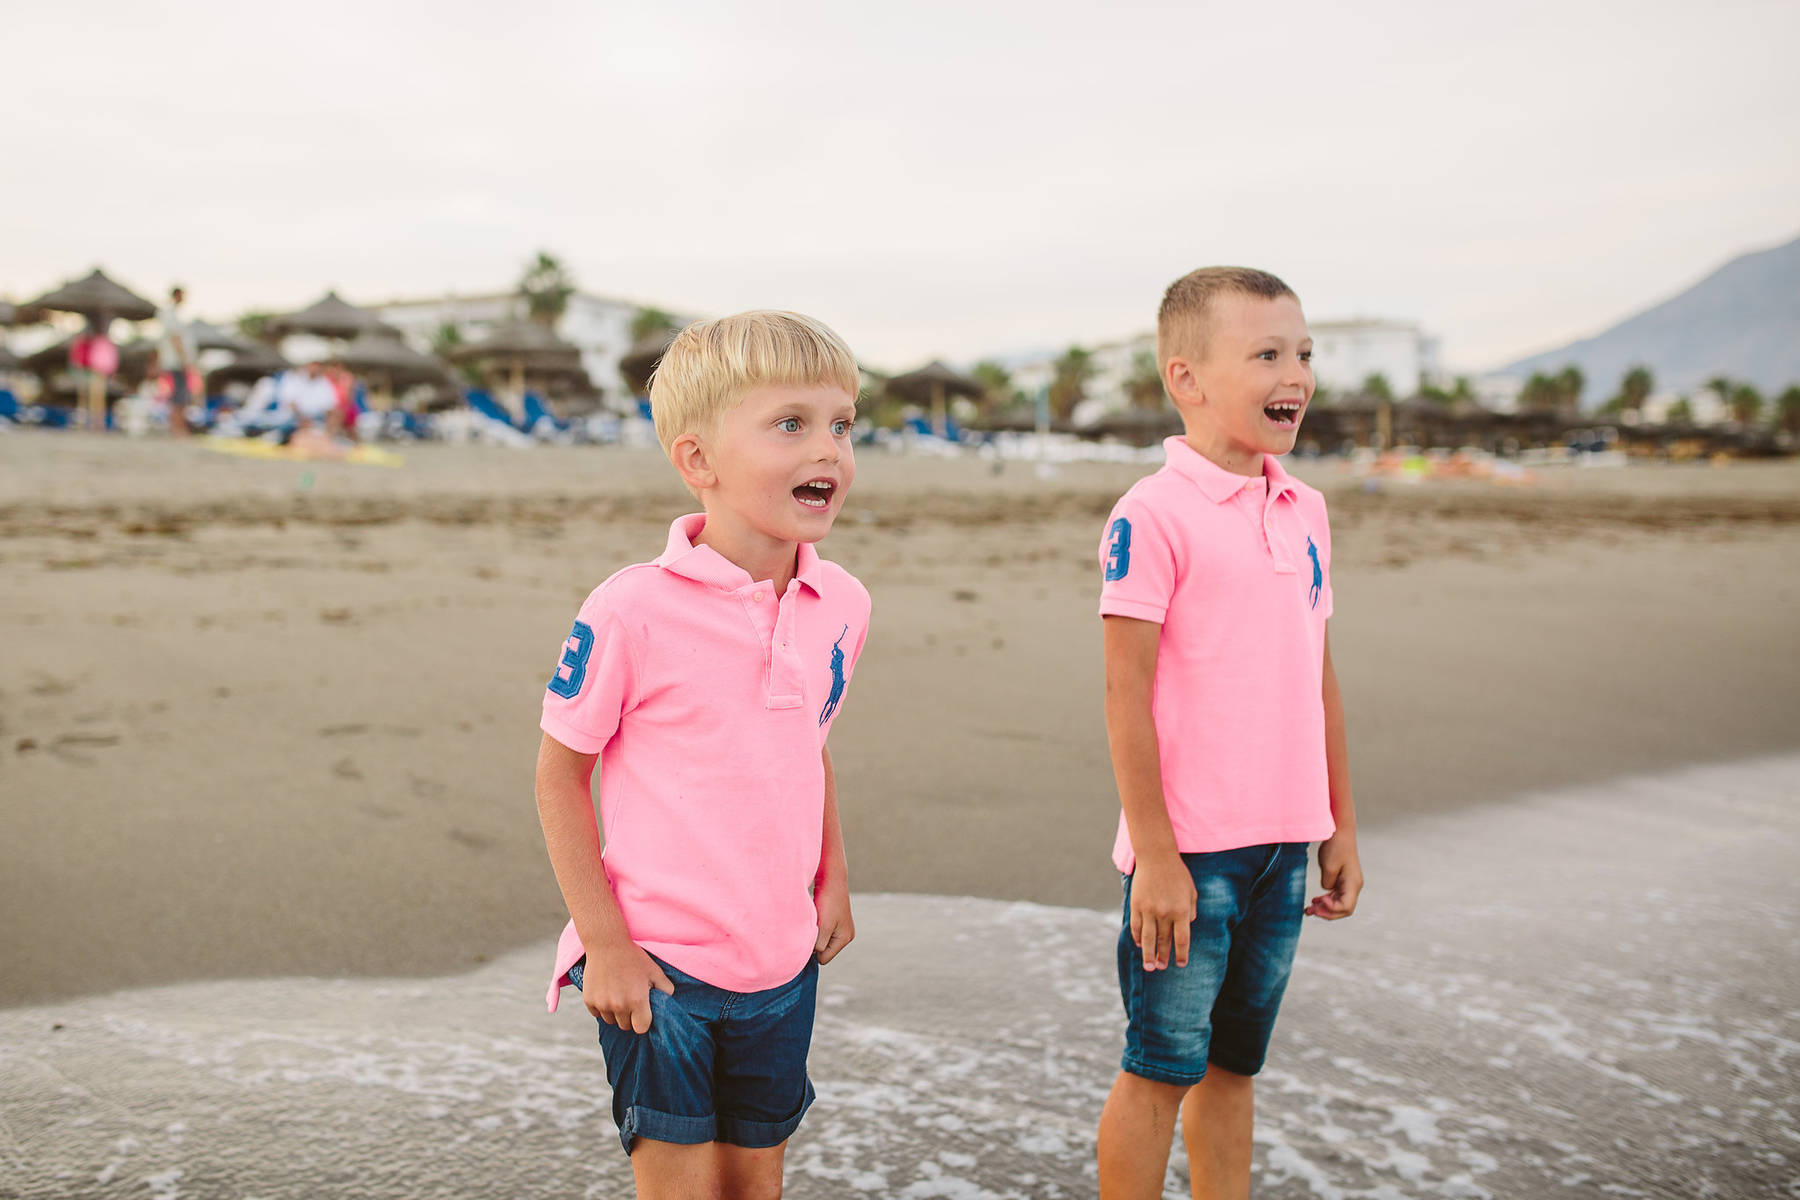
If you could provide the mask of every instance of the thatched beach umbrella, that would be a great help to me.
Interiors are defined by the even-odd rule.
[[[72,312],[87,316],[96,328],[103,330],[113,317],[134,321],[149,319],[157,312],[154,304],[114,281],[97,268],[90,275],[66,284],[20,306],[32,313],[47,311]],[[95,373],[91,380],[87,399],[90,425],[96,429],[104,429],[107,388],[104,378]]]
[[[109,278],[98,268],[89,275],[64,285],[17,307],[26,310],[44,310],[78,313],[100,321],[110,318],[119,318],[132,321],[145,320],[155,316],[156,305]]]
[[[940,361],[935,360],[924,367],[887,379],[886,387],[889,393],[909,401],[930,404],[933,429],[940,435],[947,433],[947,399],[955,395],[977,400],[985,395],[985,388],[978,381],[954,371]]]
[[[670,330],[651,335],[638,341],[620,360],[618,368],[621,376],[634,396],[647,396],[650,378],[661,358],[677,335],[677,331]]]
[[[259,346],[231,331],[204,321],[196,320],[187,323],[187,329],[192,342],[192,349],[196,352],[208,350],[225,350],[241,354]]]
[[[24,314],[11,303],[0,300],[0,326],[8,326],[25,323],[21,318]]]
[[[436,359],[414,350],[392,335],[375,330],[359,335],[333,357],[352,371],[373,377],[381,383],[383,392],[390,392],[394,386],[405,387],[417,383],[442,383],[446,377],[446,370]]]
[[[556,335],[551,329],[535,321],[514,319],[500,323],[478,340],[455,350],[451,356],[458,362],[481,364],[505,364],[510,368],[513,394],[522,396],[525,389],[524,376],[527,371],[585,377],[579,348]]]
[[[252,383],[264,377],[287,369],[292,365],[274,350],[254,343],[244,342],[244,348],[235,351],[232,361],[207,373],[205,379],[207,393],[211,394],[223,384],[238,381]]]
[[[391,335],[398,333],[371,312],[348,303],[329,290],[325,296],[313,304],[296,312],[272,318],[267,327],[272,334],[307,333],[334,339],[353,339],[366,332],[383,332]]]

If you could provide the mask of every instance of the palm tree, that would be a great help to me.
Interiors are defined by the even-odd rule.
[[[1558,410],[1571,413],[1578,411],[1580,398],[1585,385],[1585,376],[1575,364],[1569,364],[1554,379],[1558,395]]]
[[[1729,404],[1734,418],[1739,424],[1749,425],[1755,422],[1764,407],[1764,398],[1754,386],[1747,383],[1736,386],[1730,394]]]
[[[1013,385],[1010,373],[997,362],[985,360],[974,365],[970,372],[972,378],[981,384],[984,390],[980,405],[985,415],[991,416],[1014,406],[1022,401],[1023,397]]]
[[[1562,390],[1556,379],[1542,372],[1534,372],[1525,383],[1519,395],[1519,405],[1522,410],[1541,413],[1558,411],[1562,401]]]
[[[1667,412],[1665,419],[1667,424],[1691,424],[1693,419],[1692,405],[1685,397],[1679,399],[1671,405]]]
[[[633,318],[630,331],[633,344],[645,342],[652,338],[678,331],[679,326],[672,314],[653,306],[639,306]]]
[[[1791,433],[1800,433],[1800,385],[1790,385],[1776,398],[1775,405],[1777,421],[1780,427]]]
[[[1052,413],[1059,419],[1068,420],[1075,408],[1085,397],[1085,388],[1097,370],[1092,361],[1092,352],[1072,344],[1053,364],[1053,379],[1049,387],[1049,400]]]
[[[1641,412],[1645,403],[1653,389],[1653,377],[1647,366],[1637,365],[1628,370],[1622,378],[1618,397],[1622,411]]]
[[[566,310],[570,299],[576,289],[573,278],[559,259],[545,251],[539,251],[534,259],[526,268],[517,285],[518,292],[525,300],[529,316],[544,325],[553,327]]]
[[[1133,357],[1131,371],[1125,383],[1125,389],[1133,408],[1158,410],[1164,404],[1165,396],[1161,373],[1155,354],[1147,350],[1139,350]]]

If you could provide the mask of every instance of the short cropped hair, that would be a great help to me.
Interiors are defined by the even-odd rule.
[[[1169,286],[1159,308],[1157,328],[1157,357],[1159,367],[1165,367],[1170,359],[1178,354],[1204,359],[1210,329],[1209,322],[1213,299],[1222,294],[1239,294],[1272,300],[1287,297],[1298,300],[1296,293],[1277,276],[1257,269],[1240,267],[1209,267],[1192,271]]]
[[[691,324],[675,337],[656,366],[650,383],[649,398],[657,435],[666,453],[683,433],[709,431],[720,417],[749,391],[760,386],[838,386],[854,399],[861,383],[857,363],[843,339],[820,321],[791,311],[759,310]]]

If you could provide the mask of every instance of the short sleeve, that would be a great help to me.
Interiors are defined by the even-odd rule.
[[[623,714],[635,706],[640,687],[640,673],[636,650],[617,612],[608,604],[604,588],[588,597],[564,642],[544,696],[540,728],[554,739],[578,753],[599,754],[616,731]]]
[[[1176,580],[1174,554],[1166,533],[1141,499],[1128,494],[1114,507],[1103,532],[1099,552],[1103,581],[1099,611],[1102,616],[1115,615],[1159,623],[1164,623]]]

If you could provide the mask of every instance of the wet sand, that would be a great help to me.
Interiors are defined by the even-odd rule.
[[[1374,884],[1357,918],[1330,926],[1309,922],[1257,1102],[1256,1195],[1276,1200],[1755,1198],[1795,1195],[1796,1083],[1800,1078],[1800,988],[1792,968],[1800,890],[1791,865],[1800,849],[1800,754],[1646,776],[1388,821],[1364,849]],[[0,1010],[0,1194],[24,1198],[413,1196],[627,1196],[630,1170],[616,1143],[594,1027],[571,991],[554,1017],[540,1003],[554,941],[547,938],[469,972],[441,977],[192,983]],[[801,1200],[851,1197],[1046,1200],[1094,1195],[1093,1127],[1123,1041],[1110,956],[1117,922],[1110,912],[958,897],[863,895],[857,941],[824,972],[811,1068],[820,1098],[789,1147],[786,1194]],[[1166,1195],[1187,1195],[1185,1163],[1177,1148]]]
[[[440,976],[552,937],[563,919],[529,794],[539,697],[581,597],[619,564],[654,556],[685,499],[663,463],[647,452],[424,447],[398,469],[245,461],[184,445],[21,433],[0,437],[0,905],[0,1006],[43,1003],[121,987],[264,976]],[[1334,464],[1300,465],[1332,501],[1335,535],[1333,650],[1345,687],[1365,840],[1402,817],[1465,811],[1524,792],[1800,748],[1800,465],[1546,472],[1533,490],[1482,484],[1362,487]],[[865,455],[845,516],[824,549],[862,577],[876,598],[876,626],[833,737],[855,888],[1105,907],[1118,886],[1106,857],[1116,812],[1101,726],[1095,548],[1110,501],[1150,465],[1070,465],[1046,481],[1026,466]]]

